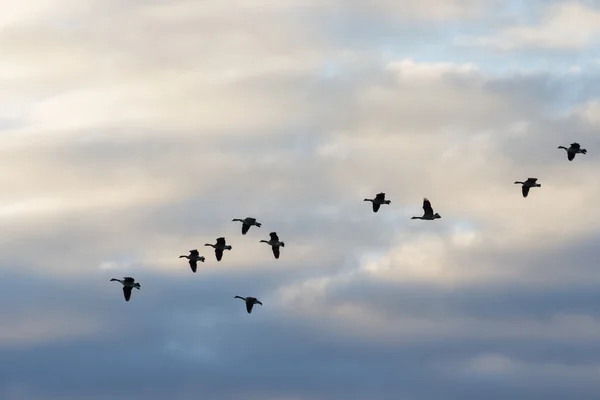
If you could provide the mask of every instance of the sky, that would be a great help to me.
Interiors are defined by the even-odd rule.
[[[339,400],[414,400],[597,399],[600,388],[600,207],[600,5],[597,1],[529,0],[192,0],[188,1],[32,0],[4,4],[0,16],[0,183],[0,398],[4,400]],[[109,280],[132,275],[141,285],[125,303],[120,284]],[[196,247],[207,258],[194,275],[181,255]],[[286,245],[277,261],[263,242],[273,230]],[[424,196],[443,218],[435,221],[410,220],[420,214]],[[576,141],[589,151],[569,163],[559,147]],[[209,244],[222,235],[233,247],[218,263]],[[383,191],[391,201],[375,215],[364,199]],[[236,218],[255,217],[263,224],[242,237]],[[541,185],[524,198],[516,181],[535,176]],[[257,297],[264,303],[249,314],[236,295]]]

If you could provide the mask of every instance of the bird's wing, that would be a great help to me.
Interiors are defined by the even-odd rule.
[[[193,249],[195,250],[190,250],[190,254],[191,256],[195,256],[199,255],[199,253],[197,249]]]
[[[372,205],[373,212],[377,212],[380,208],[380,203],[376,202],[373,202]]]
[[[376,194],[375,200],[380,201],[384,201],[385,199],[385,193],[383,192]]]
[[[575,142],[571,144],[571,147],[576,150],[579,149],[580,149],[580,144],[576,142]]]
[[[246,301],[246,308],[248,313],[251,313],[252,311],[253,306],[253,302],[251,301]]]
[[[256,222],[256,219],[252,217],[248,217],[245,219],[245,223],[252,224]]]
[[[218,239],[217,237],[216,244],[220,246],[221,246],[225,245],[226,241],[224,237],[219,237]]]
[[[538,178],[529,178],[528,177],[527,182],[532,184],[536,183],[537,179]]]
[[[130,277],[125,277],[124,276],[123,281],[127,283],[128,282],[134,283],[132,282],[134,282],[134,278]]]
[[[249,231],[250,227],[251,226],[245,223],[243,223],[242,226],[242,234],[244,234],[244,235]]]
[[[278,236],[276,232],[271,232],[270,234],[271,240],[275,241],[279,241],[279,240]]]
[[[571,161],[575,158],[576,154],[576,152],[572,151],[574,152],[567,152],[567,156],[569,161]]]
[[[128,286],[123,286],[123,291],[125,300],[128,301],[130,300],[131,295],[132,291],[132,287]]]
[[[526,185],[523,185],[522,188],[522,193],[523,197],[527,197],[528,193],[529,193],[530,187]]]
[[[280,251],[279,246],[272,246],[272,250],[274,255],[276,259],[278,259],[280,255]]]
[[[221,261],[223,254],[223,250],[218,248],[216,250],[215,248],[215,253],[217,261]]]
[[[426,198],[424,198],[423,203],[423,208],[425,215],[432,214],[433,214],[433,210],[430,201]]]
[[[193,259],[195,260],[189,260],[189,264],[193,273],[196,273],[197,269],[197,260]]]

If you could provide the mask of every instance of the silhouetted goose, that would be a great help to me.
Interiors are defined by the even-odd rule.
[[[216,239],[216,244],[205,244],[205,246],[210,246],[214,248],[217,261],[221,261],[223,255],[223,251],[226,250],[231,250],[232,246],[226,244],[226,241],[224,237],[221,237]]]
[[[231,221],[237,221],[242,222],[242,234],[245,235],[249,230],[251,226],[254,226],[261,227],[262,224],[256,221],[256,219],[251,217],[246,217],[248,218],[242,219],[244,220],[236,218]]]
[[[238,298],[244,300],[246,304],[246,308],[248,313],[251,313],[253,308],[254,304],[258,304],[262,306],[262,302],[261,302],[254,297],[246,297],[236,296],[233,298]]]
[[[514,184],[521,184],[522,186],[522,194],[524,198],[527,197],[529,192],[530,188],[535,187],[541,187],[541,184],[536,183],[537,179],[538,178],[528,178],[525,182],[515,181]]]
[[[386,200],[385,197],[385,193],[381,192],[381,193],[377,194],[375,198],[373,199],[369,199],[365,198],[364,201],[368,201],[372,202],[372,206],[373,212],[377,212],[382,204],[390,204],[391,202],[390,200]]]
[[[424,198],[423,202],[423,206],[424,214],[422,217],[414,216],[410,219],[432,220],[441,218],[441,216],[437,213],[434,214],[430,201],[426,198]]]
[[[568,160],[571,161],[575,158],[576,154],[587,154],[587,150],[585,149],[581,149],[581,147],[579,143],[575,142],[571,144],[569,148],[567,148],[563,146],[559,146],[558,149],[565,149],[567,153]]]
[[[195,249],[194,250],[190,250],[190,254],[188,255],[182,255],[178,257],[181,258],[186,258],[189,260],[189,264],[193,273],[196,273],[197,269],[197,263],[198,261],[203,262],[205,262],[205,258],[204,256],[200,256],[198,251],[199,250]]]
[[[116,281],[120,282],[123,286],[123,290],[125,301],[129,301],[131,296],[132,290],[135,286],[139,291],[140,287],[141,287],[139,283],[135,282],[134,278],[130,277],[124,277],[122,280],[114,278],[113,278],[109,281]]]
[[[279,247],[285,247],[285,244],[279,240],[278,236],[276,232],[271,232],[270,235],[270,241],[264,240],[259,241],[262,242],[269,244],[272,248],[273,253],[276,259],[278,259],[280,255],[280,251]]]

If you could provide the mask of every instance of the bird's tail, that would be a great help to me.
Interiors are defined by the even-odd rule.
[[[263,225],[260,223],[256,223],[257,228],[258,227],[261,227]]]
[[[587,150],[585,149],[583,149],[582,148],[581,153],[585,155],[586,153],[587,155]]]

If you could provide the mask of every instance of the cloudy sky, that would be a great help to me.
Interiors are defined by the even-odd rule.
[[[0,360],[0,398],[4,400],[194,400],[414,400],[597,399],[600,392],[600,207],[600,3],[595,0],[184,0],[30,0],[3,4],[0,19]],[[119,284],[109,279],[133,276],[143,285],[126,304]],[[233,247],[218,264],[206,243],[224,235]],[[195,247],[208,258],[195,275],[180,256]],[[409,219],[422,213],[422,197],[428,197],[443,219],[432,222]],[[392,202],[375,215],[363,198],[385,191]],[[263,242],[275,230],[286,244],[278,261]],[[558,147],[575,141],[589,150],[570,163]],[[542,185],[524,199],[514,181],[536,176]],[[232,219],[253,216],[264,224],[243,236]],[[249,315],[235,295],[258,297],[265,304]]]

